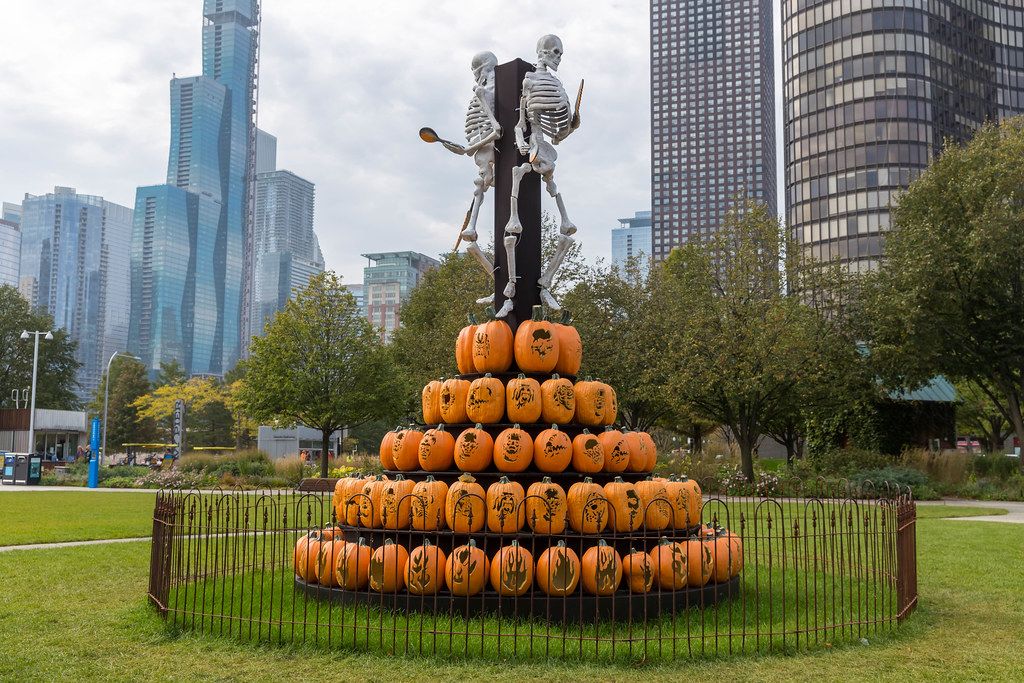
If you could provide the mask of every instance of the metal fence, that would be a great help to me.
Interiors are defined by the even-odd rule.
[[[559,534],[534,534],[528,527],[511,533],[371,529],[338,520],[329,493],[164,490],[155,499],[149,598],[173,628],[265,643],[303,643],[368,652],[492,658],[586,657],[598,660],[669,659],[742,653],[789,652],[885,636],[913,611],[917,604],[915,506],[908,491],[886,485],[855,487],[843,483],[809,490],[799,483],[784,487],[775,497],[705,496],[701,516],[702,528],[617,532],[611,527],[600,536],[622,563],[632,550],[650,553],[655,580],[650,587],[615,578],[610,594],[595,595],[581,583],[564,595],[551,595],[540,588],[539,557],[561,541],[581,559],[600,537],[567,530]],[[391,541],[410,552],[426,544],[447,556],[472,540],[489,561],[515,540],[535,570],[524,593],[517,597],[497,591],[485,576],[485,588],[474,595],[454,595],[436,568],[438,590],[381,592],[366,584],[349,590],[297,576],[297,548],[325,525],[369,553]],[[681,588],[659,579],[662,542],[701,543],[713,553],[710,578],[705,569]],[[707,527],[730,529],[742,545],[742,571],[720,572],[723,561]]]

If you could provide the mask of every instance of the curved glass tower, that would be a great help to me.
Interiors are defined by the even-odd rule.
[[[890,226],[888,206],[895,195],[921,174],[947,138],[963,141],[985,122],[1024,112],[1024,2],[1014,0],[782,0],[785,165],[787,221],[806,254],[820,260],[840,260],[856,271],[874,268],[884,249],[884,235]]]

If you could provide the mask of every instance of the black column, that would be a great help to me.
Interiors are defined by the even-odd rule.
[[[504,291],[508,278],[507,258],[503,242],[505,226],[511,215],[512,168],[527,161],[518,152],[515,141],[515,127],[518,122],[522,82],[525,75],[534,70],[534,66],[520,58],[497,66],[495,88],[495,115],[502,129],[502,138],[497,141],[495,200],[494,246],[495,250],[495,310],[500,309],[505,301]],[[541,196],[540,177],[532,171],[521,180],[518,200],[520,221],[523,227],[516,250],[517,289],[513,313],[506,319],[514,331],[520,322],[530,318],[533,306],[540,303],[537,281],[541,273]]]

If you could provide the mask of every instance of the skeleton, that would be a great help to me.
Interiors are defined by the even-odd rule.
[[[429,127],[420,131],[421,138],[428,142],[441,142],[445,148],[455,154],[472,156],[478,170],[472,204],[468,211],[455,250],[464,239],[469,245],[466,249],[489,275],[493,275],[494,266],[477,243],[478,236],[476,225],[484,194],[495,182],[495,141],[500,138],[502,132],[494,115],[495,91],[495,69],[498,60],[493,53],[484,51],[474,56],[471,66],[475,79],[474,93],[467,110],[465,122],[465,135],[469,146],[465,146],[439,138]],[[479,300],[478,304],[493,302],[493,294]]]
[[[527,155],[528,161],[513,169],[511,216],[505,227],[504,243],[508,265],[508,283],[503,293],[507,299],[496,317],[504,317],[512,311],[516,287],[515,249],[523,229],[518,212],[518,194],[522,178],[531,171],[540,175],[550,196],[555,197],[561,220],[559,238],[555,253],[537,282],[542,302],[554,311],[560,310],[560,306],[549,290],[554,276],[574,241],[571,236],[578,230],[567,215],[564,203],[554,181],[555,164],[557,157],[554,147],[576,130],[580,124],[578,96],[574,114],[562,84],[554,72],[558,69],[563,52],[562,42],[556,35],[542,36],[537,44],[537,62],[535,70],[524,77],[520,107],[520,118],[515,130],[516,143],[520,154]],[[526,139],[527,123],[530,127],[530,138]]]

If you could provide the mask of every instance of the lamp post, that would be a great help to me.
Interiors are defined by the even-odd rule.
[[[118,351],[111,355],[107,363],[105,381],[104,405],[102,429],[102,443],[100,451],[96,458],[105,458],[106,452],[107,420],[108,422],[108,406],[111,365],[114,359],[119,356],[130,358],[139,362],[139,358],[126,352]]]
[[[30,409],[29,442],[29,454],[33,456],[35,452],[34,429],[34,414],[35,408],[39,345],[39,338],[41,334],[45,340],[50,341],[54,339],[52,331],[36,331],[30,332],[25,329],[19,337],[23,340],[28,340],[30,335],[34,335],[34,345],[33,364],[31,388]]]

